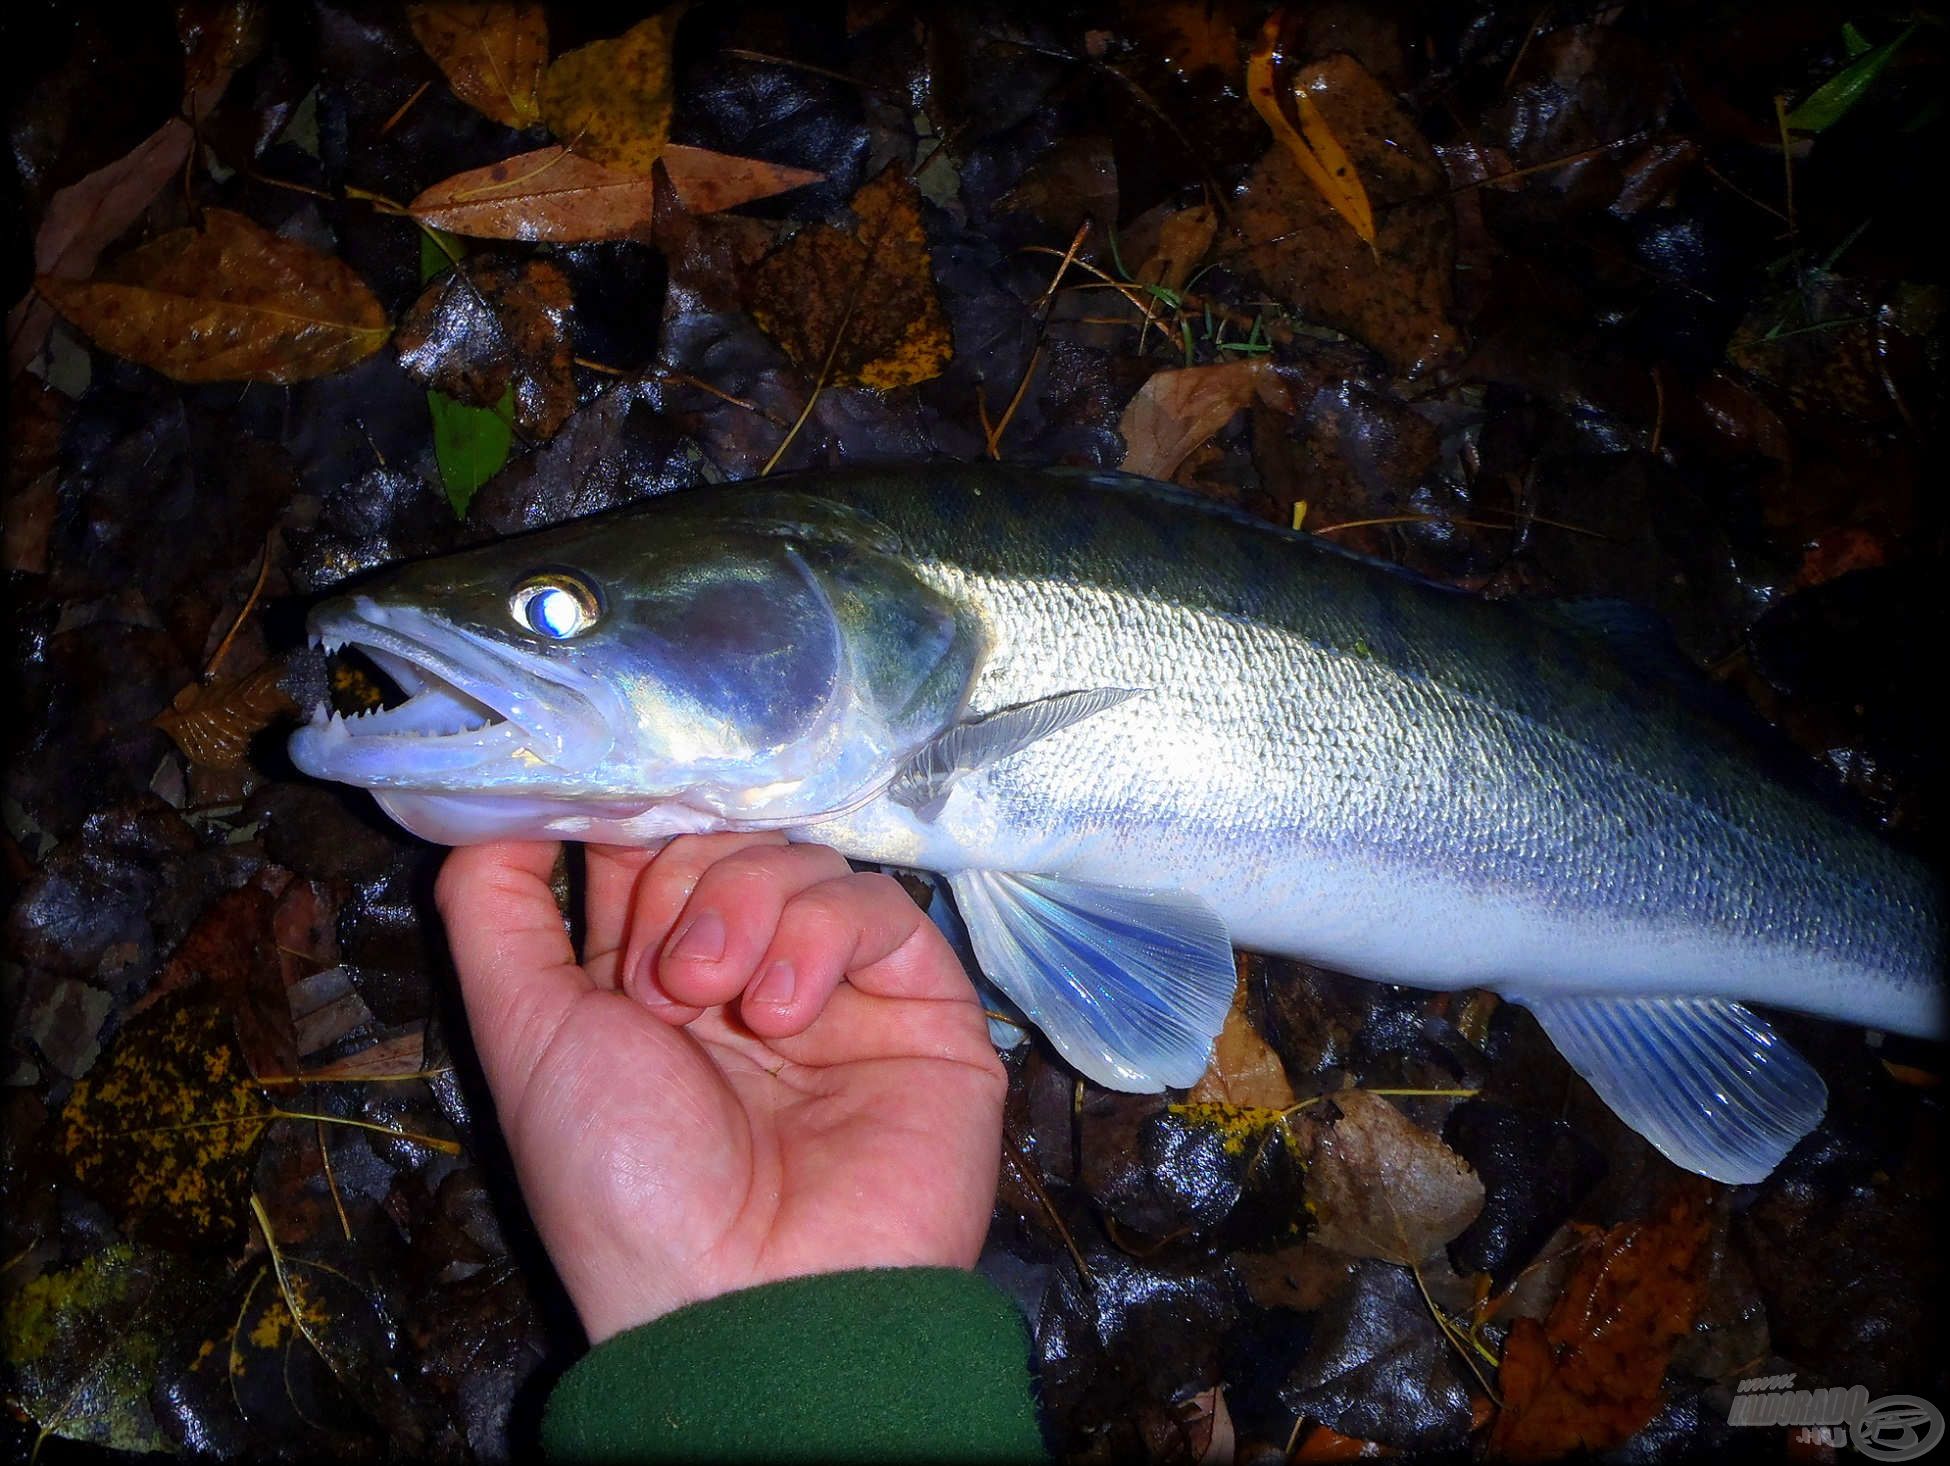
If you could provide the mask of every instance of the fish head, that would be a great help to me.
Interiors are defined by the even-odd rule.
[[[506,837],[568,837],[650,843],[681,832],[788,827],[855,808],[887,783],[899,761],[957,715],[981,654],[981,630],[872,537],[834,512],[768,513],[648,512],[603,517],[397,569],[367,586],[319,605],[309,618],[312,641],[330,650],[357,647],[407,694],[401,705],[347,719],[322,708],[290,741],[291,758],[304,773],[370,788],[396,821],[445,844]]]

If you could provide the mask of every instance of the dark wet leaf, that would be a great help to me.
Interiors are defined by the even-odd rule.
[[[244,380],[286,383],[339,370],[378,350],[390,333],[385,311],[361,279],[343,262],[304,244],[275,235],[241,214],[211,208],[201,227],[173,231],[135,250],[86,282],[41,275],[36,285],[60,313],[103,348],[185,382]]]
[[[1289,1410],[1321,1422],[1342,1435],[1411,1450],[1431,1450],[1460,1442],[1472,1427],[1469,1385],[1450,1343],[1434,1321],[1412,1274],[1406,1268],[1369,1260],[1357,1265],[1352,1281],[1315,1321],[1313,1341],[1279,1393]]]
[[[750,313],[808,377],[828,385],[861,385],[883,389],[913,385],[941,374],[953,353],[952,343],[935,284],[918,194],[899,169],[889,169],[861,189],[851,203],[857,226],[850,231],[822,225],[805,229],[760,264],[749,282]]]
[[[1458,1105],[1445,1129],[1445,1139],[1473,1168],[1485,1187],[1484,1209],[1453,1242],[1451,1255],[1462,1270],[1490,1273],[1498,1287],[1503,1287],[1536,1257],[1543,1246],[1586,1197],[1605,1170],[1603,1157],[1563,1121],[1489,1102],[1471,1101]]]
[[[568,323],[573,302],[563,272],[549,261],[473,254],[435,278],[403,320],[396,337],[402,365],[417,381],[463,405],[500,413],[504,397],[511,401],[513,425],[527,438],[551,438],[576,406]],[[455,493],[452,475],[447,478],[450,493]],[[442,420],[436,412],[436,433]]]

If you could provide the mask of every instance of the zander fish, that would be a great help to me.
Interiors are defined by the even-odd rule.
[[[1762,1179],[1825,1110],[1823,1081],[1745,1002],[1773,1004],[1905,1034],[1943,1036],[1941,902],[1932,873],[1756,764],[1728,724],[1601,607],[1484,601],[1141,480],[1101,473],[930,466],[701,489],[397,570],[313,612],[314,641],[358,647],[409,694],[403,705],[348,721],[324,711],[291,738],[292,759],[304,772],[370,788],[393,819],[435,842],[531,837],[653,844],[681,832],[778,828],[862,859],[940,872],[949,884],[983,971],[1092,1080],[1131,1091],[1192,1084],[1234,994],[1231,943],[1417,988],[1488,987],[1531,1009],[1568,1061],[1625,1120],[1679,1165],[1731,1183]]]

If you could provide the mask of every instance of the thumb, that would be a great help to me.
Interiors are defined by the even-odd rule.
[[[455,848],[442,864],[434,895],[444,923],[475,1043],[497,1104],[507,1109],[574,1003],[591,990],[593,984],[577,961],[549,881],[561,847],[553,842],[507,841]]]

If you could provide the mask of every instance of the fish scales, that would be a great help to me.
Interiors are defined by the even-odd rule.
[[[930,826],[872,807],[817,833],[859,857],[940,869],[999,859],[1011,869],[1057,868],[1100,880],[1156,877],[1211,898],[1243,945],[1310,958],[1367,976],[1440,987],[1535,977],[1614,990],[1644,974],[1644,990],[1728,992],[1757,1001],[1782,1002],[1779,981],[1792,969],[1808,984],[1796,1006],[1837,1016],[1860,1012],[1863,978],[1887,982],[1881,1021],[1913,1029],[1934,997],[1936,918],[1928,873],[1815,798],[1761,776],[1732,736],[1680,686],[1626,669],[1600,644],[1514,605],[1478,600],[1232,517],[1190,512],[1173,495],[1103,491],[1084,478],[1029,485],[987,479],[979,493],[940,497],[869,479],[845,486],[845,497],[897,534],[919,574],[948,596],[978,606],[995,642],[970,699],[978,713],[1093,684],[1145,688],[1146,695],[1061,732],[988,772]],[[1628,944],[1618,961],[1579,950],[1585,943]]]

